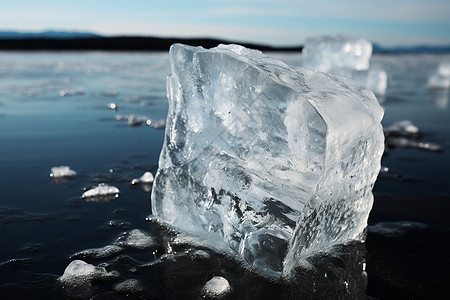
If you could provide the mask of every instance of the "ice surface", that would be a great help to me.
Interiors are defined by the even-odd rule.
[[[307,38],[302,54],[302,66],[309,69],[347,77],[354,80],[366,88],[373,91],[377,95],[381,96],[385,94],[387,85],[387,73],[383,70],[375,68],[369,69],[371,54],[372,56],[372,43],[362,38],[358,38],[339,35],[335,36],[326,36]]]
[[[334,245],[361,238],[373,201],[371,190],[379,171],[384,139],[381,123],[383,112],[372,92],[343,77],[335,77],[301,68],[291,67],[260,52],[235,45],[221,45],[210,50],[177,44],[170,49],[171,73],[167,80],[169,107],[164,143],[152,193],[152,212],[159,218],[201,239],[209,247],[239,257],[248,264],[272,276],[287,275],[307,257]]]
[[[306,39],[302,54],[303,61],[302,65],[307,68],[324,72],[329,72],[333,70],[367,70],[369,67],[369,61],[372,54],[372,44],[364,38],[355,38],[338,35],[336,36],[331,36],[313,37]]]
[[[430,76],[427,85],[428,88],[449,89],[450,87],[450,62],[444,62],[439,65],[439,66],[437,71]]]
[[[76,175],[76,173],[73,169],[72,171],[69,166],[59,166],[55,167],[52,167],[51,170],[50,177],[55,178],[68,177],[72,177]]]
[[[228,293],[231,289],[231,287],[228,281],[224,278],[220,276],[214,276],[212,279],[207,282],[203,288],[203,293],[208,297],[219,297],[223,296]]]

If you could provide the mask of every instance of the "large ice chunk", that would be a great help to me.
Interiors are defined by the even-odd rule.
[[[365,39],[338,35],[336,36],[331,36],[313,37],[306,39],[302,54],[303,61],[302,65],[307,68],[324,72],[329,72],[333,70],[367,70],[369,67],[369,63],[372,53],[372,44]]]
[[[372,92],[365,90],[350,80],[300,68],[291,67],[260,52],[235,45],[223,45],[209,50],[177,44],[170,48],[171,75],[167,79],[169,106],[164,143],[152,193],[152,211],[154,215],[183,230],[202,239],[207,246],[239,257],[251,265],[272,276],[288,275],[293,268],[318,251],[325,251],[333,245],[360,238],[365,227],[373,199],[371,191],[380,168],[380,161],[384,146],[381,122],[383,112]]]

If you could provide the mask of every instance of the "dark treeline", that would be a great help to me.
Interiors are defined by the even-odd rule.
[[[57,51],[62,50],[85,51],[167,51],[172,44],[177,43],[181,43],[194,46],[202,46],[206,48],[214,47],[220,44],[229,44],[233,42],[207,38],[203,39],[199,38],[193,39],[167,38],[145,37],[97,37],[93,38],[70,38],[66,39],[44,38],[12,39],[0,39],[0,50],[48,50]],[[285,47],[273,47],[265,45],[252,44],[248,43],[237,43],[248,48],[257,49],[263,51],[274,51],[301,52],[303,46]]]

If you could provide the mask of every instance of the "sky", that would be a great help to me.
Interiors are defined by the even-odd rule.
[[[0,30],[35,31],[52,30],[77,31],[87,31],[105,35],[138,35],[168,37],[206,37],[219,38],[231,41],[260,43],[275,46],[290,46],[303,44],[306,38],[311,36],[340,34],[367,38],[371,41],[384,46],[405,46],[422,44],[437,45],[450,45],[450,0],[318,0],[314,1],[292,0],[172,0],[76,0],[16,0],[12,1],[0,0]]]

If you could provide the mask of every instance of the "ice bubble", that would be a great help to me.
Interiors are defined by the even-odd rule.
[[[444,62],[439,65],[439,66],[437,71],[430,76],[427,85],[428,88],[433,89],[449,89],[450,87],[450,62]]]
[[[153,183],[154,179],[153,174],[150,172],[146,172],[139,178],[134,178],[131,182],[132,185],[134,185],[142,183]]]
[[[231,291],[231,287],[228,281],[224,278],[220,276],[215,276],[207,282],[206,283],[203,288],[203,292],[205,296],[214,298],[223,296],[227,294]]]
[[[119,237],[116,241],[115,244],[120,246],[141,249],[145,249],[153,247],[156,245],[156,242],[148,235],[144,232],[138,229],[135,229],[129,232],[126,232]]]
[[[235,45],[223,45],[209,50],[177,44],[171,47],[170,54],[171,74],[167,80],[169,107],[165,137],[151,198],[152,212],[167,223],[199,238],[204,245],[239,258],[246,263],[271,276],[290,275],[292,270],[308,257],[342,243],[362,238],[373,201],[372,188],[380,169],[380,161],[384,148],[384,137],[381,124],[383,111],[373,93],[346,78],[289,66],[258,51]]]
[[[56,167],[52,167],[51,170],[50,177],[55,178],[67,177],[71,177],[76,176],[76,172],[73,170],[71,170],[69,166],[54,166]]]
[[[86,191],[82,194],[82,198],[90,202],[106,202],[118,197],[120,192],[118,188],[114,186],[110,186],[104,183],[100,183],[97,187],[92,188]]]

